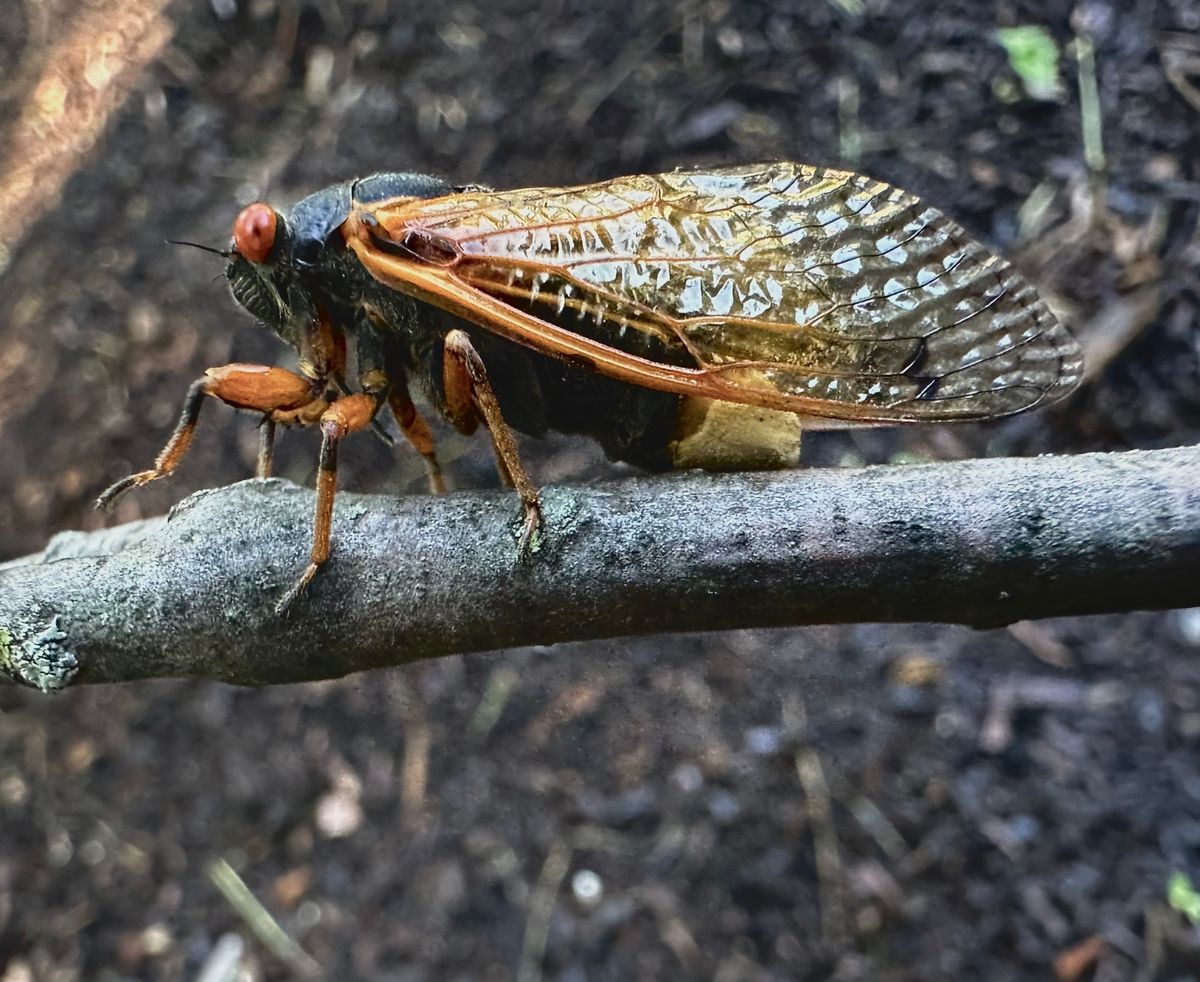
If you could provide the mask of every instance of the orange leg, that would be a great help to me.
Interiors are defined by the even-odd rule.
[[[235,363],[209,369],[189,387],[179,422],[151,469],[133,474],[115,483],[97,498],[97,507],[108,509],[127,490],[170,475],[176,468],[190,445],[205,396],[213,396],[235,407],[258,411],[280,419],[301,415],[301,411],[315,404],[323,409],[320,384],[284,369],[270,366]],[[260,449],[260,470],[262,463],[262,453]]]
[[[337,452],[340,441],[346,436],[369,426],[382,401],[382,394],[356,393],[336,400],[322,413],[319,423],[322,435],[317,485],[317,492],[313,536],[309,563],[300,578],[288,591],[276,606],[276,613],[282,615],[298,599],[330,554],[333,508],[336,490]]]
[[[454,330],[447,334],[444,345],[443,379],[447,416],[455,427],[467,434],[473,432],[481,416],[491,435],[501,479],[517,490],[524,508],[524,522],[518,549],[521,556],[526,555],[534,533],[542,525],[538,491],[521,465],[514,437],[502,414],[482,361],[464,331]]]
[[[410,445],[424,458],[431,493],[440,494],[446,492],[446,485],[436,453],[432,433],[426,421],[420,416],[407,391],[397,385],[389,394],[388,399],[393,415]]]

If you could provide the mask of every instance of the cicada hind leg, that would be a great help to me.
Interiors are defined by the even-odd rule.
[[[408,443],[421,455],[425,463],[430,493],[441,494],[446,491],[446,483],[436,454],[433,436],[428,424],[419,414],[405,385],[395,384],[388,395],[388,401],[394,417]]]
[[[444,343],[443,378],[447,417],[456,428],[465,433],[473,432],[481,416],[491,437],[502,482],[518,491],[524,514],[518,549],[520,557],[527,555],[535,533],[542,524],[539,493],[521,464],[514,436],[503,417],[482,360],[464,330],[452,330],[446,336]]]

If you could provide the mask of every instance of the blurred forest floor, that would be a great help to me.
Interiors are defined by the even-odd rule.
[[[615,641],[457,658],[333,682],[255,692],[186,681],[75,691],[55,699],[0,690],[0,980],[221,978],[222,958],[252,980],[322,974],[337,979],[881,979],[1200,979],[1200,934],[1168,900],[1173,873],[1200,882],[1200,616],[1182,612],[1022,624],[1007,631],[865,626]],[[287,359],[274,340],[234,308],[214,257],[161,245],[167,237],[223,246],[239,206],[262,196],[285,204],[330,182],[380,169],[425,171],[496,185],[559,184],[687,165],[788,158],[853,167],[919,192],[1017,260],[1083,340],[1091,369],[1084,389],[1050,411],[993,425],[814,435],[804,453],[812,465],[1165,446],[1200,436],[1200,8],[1193,0],[975,3],[898,0],[392,3],[375,0],[225,0],[173,4],[159,21],[154,0],[25,0],[0,8],[0,267],[0,559],[37,550],[54,530],[100,524],[89,503],[108,482],[148,463],[162,445],[189,382],[208,364]],[[180,474],[121,502],[119,519],[161,512],[189,491],[251,474],[256,444],[253,421],[211,405]],[[98,94],[73,120],[74,144],[29,122],[57,105],[55,86],[39,82],[72,36],[99,58],[83,65]],[[343,451],[343,486],[393,493],[421,491],[421,464],[366,437]],[[590,444],[560,439],[523,442],[532,473],[543,482],[581,482],[619,473]],[[487,446],[444,433],[443,459],[458,487],[495,483]],[[278,472],[311,484],[316,442],[306,432],[283,437]],[[997,28],[1044,26],[1051,78],[1035,78],[1040,49],[1009,57]],[[124,23],[142,32],[122,75],[106,47]],[[99,82],[114,79],[131,94],[106,105]],[[231,904],[241,884],[261,907]]]

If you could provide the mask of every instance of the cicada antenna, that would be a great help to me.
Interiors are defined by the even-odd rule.
[[[230,258],[231,254],[231,250],[222,250],[185,240],[176,240],[166,239],[166,243],[171,244],[192,247],[207,252],[218,255],[226,259]]]

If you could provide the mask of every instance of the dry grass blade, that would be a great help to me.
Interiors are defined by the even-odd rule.
[[[1178,93],[1196,110],[1200,112],[1200,89],[1192,79],[1200,75],[1200,40],[1195,35],[1179,33],[1165,33],[1160,40],[1159,49],[1166,77]]]
[[[401,716],[404,722],[404,754],[402,766],[401,791],[404,819],[411,827],[419,826],[425,818],[430,753],[432,737],[422,702],[416,693],[401,681],[397,680]]]
[[[468,736],[477,741],[483,741],[498,722],[513,691],[519,683],[519,677],[515,671],[509,668],[502,667],[495,670],[489,675],[484,692],[468,725]]]
[[[831,949],[838,950],[844,945],[847,934],[847,922],[843,892],[843,874],[830,794],[819,754],[811,748],[804,747],[797,752],[795,761],[798,775],[804,792],[814,840],[822,936]]]
[[[258,939],[277,957],[288,965],[302,978],[318,978],[321,974],[321,969],[317,962],[283,929],[257,898],[230,864],[225,859],[217,859],[208,866],[207,873],[211,882],[226,899]]]
[[[1075,48],[1077,63],[1082,135],[1085,160],[1093,173],[1102,172],[1107,165],[1103,147],[1102,120],[1096,71],[1094,42],[1086,34],[1076,37]]]
[[[552,914],[561,885],[569,869],[572,852],[571,846],[560,840],[554,844],[544,863],[537,882],[529,900],[527,919],[517,975],[518,982],[538,982],[542,977],[541,965],[545,950]]]

